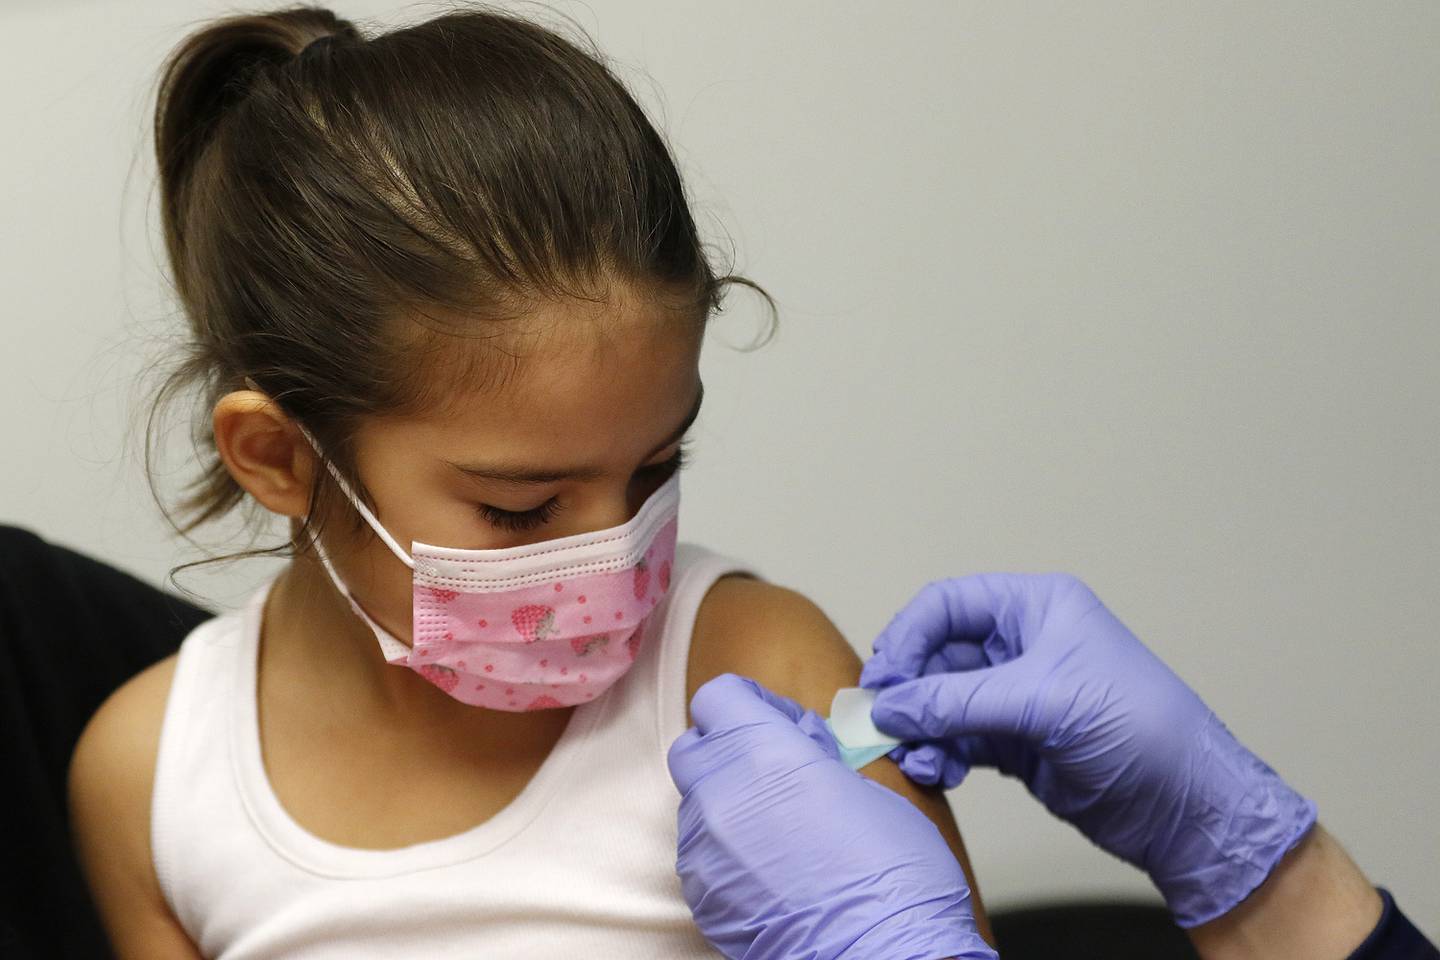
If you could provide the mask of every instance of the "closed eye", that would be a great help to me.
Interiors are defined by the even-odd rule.
[[[484,520],[499,529],[513,532],[533,529],[550,521],[560,509],[558,499],[553,497],[538,507],[524,511],[512,511],[500,509],[487,504],[476,504],[476,511]]]
[[[688,465],[690,460],[689,449],[694,440],[686,438],[681,440],[674,455],[661,463],[649,465],[641,468],[640,473],[650,476],[668,476],[683,469]]]
[[[475,510],[482,519],[499,529],[511,532],[532,530],[549,522],[561,511],[562,505],[557,497],[552,497],[539,506],[525,511],[511,511],[484,504],[477,504]],[[693,441],[687,438],[681,442],[675,454],[665,461],[640,468],[638,473],[648,478],[661,477],[666,478],[686,467],[691,459],[687,449]]]

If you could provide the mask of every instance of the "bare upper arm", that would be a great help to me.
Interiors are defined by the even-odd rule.
[[[200,954],[168,909],[156,880],[150,846],[150,805],[160,730],[176,659],[172,656],[142,671],[109,696],[83,730],[71,760],[68,779],[68,798],[72,833],[78,858],[108,936],[118,957],[164,960],[197,960]]]
[[[734,575],[719,579],[704,598],[697,617],[687,671],[687,698],[712,677],[727,672],[747,676],[825,716],[836,689],[857,685],[862,662],[837,628],[813,602],[795,591],[746,576]],[[913,784],[889,758],[882,758],[861,769],[862,774],[907,798],[935,823],[963,867],[972,891],[972,905],[981,933],[993,943],[993,938],[964,843],[942,791]]]

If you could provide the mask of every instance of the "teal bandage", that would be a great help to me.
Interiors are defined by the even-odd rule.
[[[853,770],[858,770],[890,752],[894,746],[885,745],[857,748],[848,747],[839,741],[837,736],[837,744],[839,751],[839,759]],[[827,726],[834,735],[834,728],[827,722]]]
[[[838,691],[832,701],[827,727],[836,739],[842,761],[853,770],[857,770],[890,752],[901,741],[880,732],[870,719],[870,711],[875,699],[875,691],[858,688],[845,688]]]

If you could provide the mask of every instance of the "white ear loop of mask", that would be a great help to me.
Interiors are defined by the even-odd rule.
[[[354,493],[347,482],[334,465],[321,451],[317,441],[304,425],[292,418],[292,421],[309,443],[316,455],[324,464],[342,491],[373,530],[402,563],[413,570],[415,565],[414,560],[389,533],[372,512]],[[254,391],[265,393],[251,377],[245,376],[245,383]]]

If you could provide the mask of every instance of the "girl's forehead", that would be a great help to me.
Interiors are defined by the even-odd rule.
[[[454,365],[442,401],[417,418],[433,439],[519,444],[541,449],[555,442],[571,446],[590,440],[614,443],[620,437],[672,422],[691,407],[699,389],[699,357],[704,325],[668,314],[662,316],[644,311],[614,311],[602,316],[588,311],[579,316],[546,316],[531,324],[518,321],[507,337],[470,342],[459,348],[489,353],[479,365]],[[465,366],[478,366],[484,371],[466,377]]]

